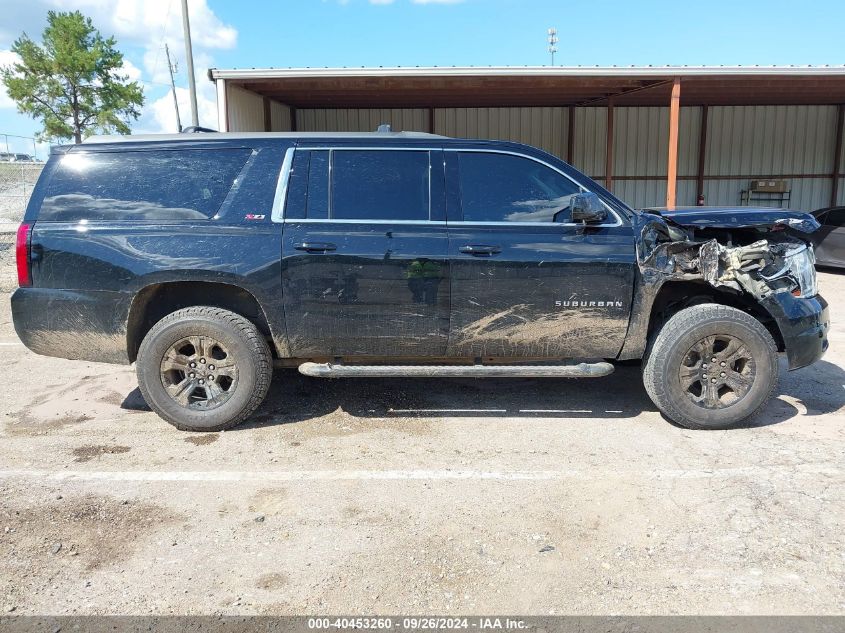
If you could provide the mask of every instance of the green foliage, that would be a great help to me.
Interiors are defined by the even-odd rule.
[[[128,77],[120,74],[124,55],[115,49],[115,38],[104,39],[89,18],[78,12],[62,12],[48,11],[48,27],[43,32],[43,44],[36,43],[24,33],[13,44],[12,51],[20,57],[20,62],[0,69],[0,77],[19,110],[41,120],[44,128],[39,133],[40,139],[73,139],[77,143],[94,133],[112,133],[129,134],[131,121],[138,118],[144,100],[142,88],[135,82],[128,82]]]

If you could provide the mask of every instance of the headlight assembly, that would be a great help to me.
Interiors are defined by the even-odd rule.
[[[801,298],[809,298],[818,294],[814,252],[812,246],[806,243],[794,246],[782,254],[783,265],[776,273],[760,276],[767,281],[774,281],[780,279],[787,278],[794,282],[794,288],[792,294]]]

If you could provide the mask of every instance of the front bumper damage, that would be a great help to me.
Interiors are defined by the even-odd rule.
[[[637,258],[640,271],[639,286],[633,311],[629,336],[620,358],[633,358],[644,350],[653,302],[663,284],[673,281],[705,282],[716,289],[755,301],[778,326],[790,369],[797,369],[818,360],[828,348],[827,333],[829,326],[828,304],[817,293],[812,246],[797,235],[815,231],[819,226],[811,216],[797,217],[789,211],[786,218],[776,218],[765,226],[755,223],[702,227],[699,220],[693,228],[653,213],[641,213],[634,226],[637,236]]]

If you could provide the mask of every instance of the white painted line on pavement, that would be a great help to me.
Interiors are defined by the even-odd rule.
[[[431,413],[507,413],[507,409],[394,409],[390,408],[388,412],[395,413],[416,413],[420,412]]]
[[[553,409],[521,409],[517,412],[522,413],[597,413],[592,410],[575,410]]]
[[[105,471],[0,470],[0,479],[27,478],[52,481],[173,482],[239,482],[248,481],[271,482],[380,480],[385,481],[420,480],[479,480],[512,481],[591,480],[610,478],[685,479],[701,479],[747,477],[752,478],[786,476],[792,478],[800,475],[839,477],[844,471],[824,466],[808,465],[791,465],[783,468],[781,472],[773,472],[773,468],[755,466],[706,470],[644,470],[640,471],[574,470],[499,471],[463,470],[315,470],[281,471]]]

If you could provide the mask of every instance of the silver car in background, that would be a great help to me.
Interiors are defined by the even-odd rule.
[[[810,236],[815,248],[815,257],[817,266],[845,267],[845,206],[827,208],[816,210],[813,214],[821,225],[820,229]]]

